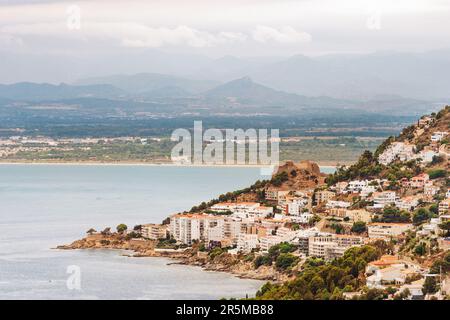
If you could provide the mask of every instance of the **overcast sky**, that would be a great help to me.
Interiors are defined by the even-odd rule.
[[[137,1],[108,0],[74,1],[0,0],[0,48],[5,51],[19,51],[23,53],[44,52],[90,52],[136,50],[140,48],[154,48],[174,52],[199,53],[213,57],[217,57],[229,54],[239,56],[285,56],[295,54],[317,55],[331,53],[352,53],[382,51],[424,51],[450,47],[450,0],[303,0],[298,1],[278,0],[271,1],[263,0],[220,1],[214,0],[163,0]]]

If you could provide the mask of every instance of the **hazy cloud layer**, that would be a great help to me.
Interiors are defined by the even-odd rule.
[[[418,53],[450,47],[450,0],[239,0],[77,0],[0,0],[0,82],[28,81],[71,81],[80,77],[113,73],[129,73],[147,71],[185,75],[196,74],[206,78],[215,76],[219,79],[228,79],[232,75],[242,75],[236,70],[245,70],[243,75],[250,74],[263,63],[300,55],[313,56],[340,53],[406,52]],[[209,67],[215,59],[227,57],[213,73]],[[289,72],[292,66],[280,66]],[[235,59],[228,56],[239,57],[243,60]],[[267,77],[274,77],[271,71]]]
[[[450,46],[450,0],[340,0],[325,0],[279,1],[260,0],[236,1],[201,0],[183,1],[179,0],[129,1],[120,0],[64,1],[27,0],[15,1],[0,0],[0,34],[3,50],[17,49],[18,42],[30,52],[35,49],[52,51],[71,46],[90,50],[101,40],[103,46],[132,47],[177,47],[177,50],[204,48],[204,54],[216,56],[221,54],[248,55],[288,55],[297,53],[316,54],[343,52],[364,52],[384,50],[427,50]],[[73,6],[79,10],[79,28],[67,28],[74,20]],[[46,46],[39,46],[43,39]]]

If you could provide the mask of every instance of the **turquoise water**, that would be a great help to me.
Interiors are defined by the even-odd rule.
[[[123,256],[121,252],[106,250],[87,250],[65,251],[51,249],[58,245],[69,243],[83,236],[85,231],[92,227],[99,230],[108,226],[114,227],[121,222],[131,227],[141,223],[160,222],[170,214],[188,209],[192,206],[228,191],[245,187],[262,178],[259,168],[234,168],[147,166],[64,165],[0,165],[0,299],[217,299],[223,297],[242,297],[254,294],[261,285],[260,281],[239,279],[226,273],[204,272],[201,268],[167,264],[170,260],[159,258],[131,258]],[[68,289],[66,281],[69,276],[66,268],[73,265],[80,269],[80,289]]]

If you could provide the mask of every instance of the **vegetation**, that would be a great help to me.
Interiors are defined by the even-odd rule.
[[[116,229],[118,233],[122,233],[126,231],[128,227],[126,226],[128,225],[126,225],[122,223],[123,224],[119,224],[116,228]]]
[[[383,209],[381,216],[380,214],[379,214],[375,216],[372,220],[375,222],[396,223],[406,223],[411,221],[411,216],[409,212],[402,210],[399,209],[394,206],[388,206]]]
[[[234,201],[239,195],[253,192],[257,193],[269,183],[269,180],[257,180],[254,184],[247,188],[235,191],[220,195],[219,197],[208,202],[202,202],[200,205],[192,207],[189,212],[197,212],[201,211],[206,210],[215,204],[222,202]],[[264,196],[263,194],[260,196]]]
[[[281,184],[289,179],[289,176],[287,172],[282,172],[277,174],[270,180],[270,182],[271,184],[278,187],[279,186],[281,186]]]
[[[430,273],[434,274],[438,274],[441,272],[444,274],[448,274],[450,271],[450,251],[447,251],[443,257],[442,258],[435,261],[430,269]]]
[[[306,261],[302,267],[302,271],[298,274],[296,278],[281,285],[268,283],[263,286],[256,294],[256,299],[285,299],[308,300],[334,300],[343,299],[343,295],[344,291],[353,291],[359,289],[365,284],[360,276],[365,271],[366,264],[379,258],[381,254],[381,250],[373,246],[366,245],[366,246],[350,248],[344,253],[343,257],[339,258],[327,263],[320,259],[311,258]]]
[[[298,262],[298,258],[292,255],[291,253],[297,250],[297,246],[286,242],[281,243],[271,247],[270,248],[267,254],[260,255],[256,257],[253,263],[255,268],[256,269],[263,265],[270,266],[275,262],[275,266],[280,270],[286,270],[293,266]]]
[[[367,231],[367,227],[365,222],[359,221],[356,222],[355,221],[351,229],[352,232],[360,234],[365,232]]]
[[[413,215],[413,219],[412,219],[414,224],[417,225],[427,221],[435,215],[427,209],[425,208],[420,208],[416,210]]]
[[[91,228],[87,231],[85,232],[90,235],[91,235],[97,232],[95,229]]]
[[[435,170],[430,170],[427,172],[431,180],[432,179],[443,178],[447,176],[447,170],[443,169],[433,169]]]
[[[367,179],[372,178],[379,174],[382,171],[383,167],[382,165],[378,164],[372,152],[367,150],[363,152],[363,153],[355,164],[347,168],[342,166],[338,168],[334,174],[330,175],[327,179],[327,184],[330,186],[338,182],[342,181],[346,181],[356,179]]]
[[[423,294],[433,294],[437,292],[439,288],[438,283],[437,285],[436,277],[432,276],[427,276],[429,277],[426,277],[422,290]]]

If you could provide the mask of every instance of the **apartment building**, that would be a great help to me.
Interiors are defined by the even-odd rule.
[[[408,196],[399,199],[395,201],[395,206],[402,210],[412,211],[418,206],[419,202],[422,198],[422,196]]]
[[[168,231],[168,227],[167,225],[155,224],[145,224],[141,226],[141,236],[148,239],[155,240],[166,238]]]
[[[287,195],[290,191],[288,190],[282,190],[275,188],[269,188],[265,190],[265,198],[266,200],[279,201],[280,197]]]
[[[245,234],[243,233],[239,235],[237,242],[237,248],[238,252],[242,252],[246,253],[250,252],[254,249],[258,248],[260,244],[259,242],[258,235],[256,234]]]
[[[221,213],[232,212],[234,216],[242,218],[250,218],[265,217],[273,213],[273,207],[262,206],[259,202],[225,202],[219,203],[212,206],[210,210]]]
[[[204,229],[205,215],[188,214],[184,215],[182,214],[178,214],[170,217],[170,228],[169,226],[170,233],[176,240],[188,245],[192,244],[193,241],[202,239]]]
[[[344,235],[328,234],[323,233],[309,238],[309,256],[317,257],[329,260],[340,257],[343,255],[346,250],[354,246],[359,246],[364,244],[364,238],[355,236],[348,235]]]
[[[411,178],[410,182],[410,186],[413,188],[424,188],[424,187],[429,181],[429,175],[425,173],[423,173]]]
[[[394,160],[398,159],[402,161],[407,161],[413,159],[414,155],[415,145],[408,144],[401,142],[393,142],[383,153],[379,155],[378,161],[382,164],[387,165],[394,161]]]
[[[368,225],[368,232],[369,238],[374,239],[390,239],[396,237],[400,235],[408,230],[412,229],[413,225],[406,223],[372,223]]]
[[[395,204],[397,197],[396,193],[393,191],[385,191],[381,192],[376,192],[372,194],[372,198],[374,202],[374,208],[384,208],[385,206]]]
[[[351,204],[350,202],[334,200],[329,200],[326,205],[326,208],[330,209],[333,208],[348,208]]]
[[[360,192],[362,188],[367,187],[369,183],[369,181],[365,180],[353,180],[349,182],[347,189],[352,192]]]
[[[349,209],[345,210],[345,217],[347,217],[353,222],[357,222],[359,221],[367,223],[371,221],[371,213],[364,209],[348,210]]]
[[[302,213],[304,209],[306,209],[310,208],[311,204],[311,199],[306,197],[290,197],[286,199],[286,203],[283,207],[283,212],[286,214],[296,216]]]
[[[328,201],[335,197],[335,193],[331,191],[326,190],[322,190],[315,193],[315,199],[317,203],[317,204],[329,202]]]
[[[438,211],[439,209],[439,215],[448,215],[446,214],[450,213],[450,198],[448,198],[446,199],[441,201],[439,204]]]
[[[428,198],[428,199],[432,199],[434,195],[435,195],[439,192],[440,188],[436,186],[435,186],[431,183],[427,183],[424,187],[424,196]]]
[[[446,132],[434,132],[431,137],[431,141],[434,142],[438,142],[440,141],[447,136],[448,133]]]

